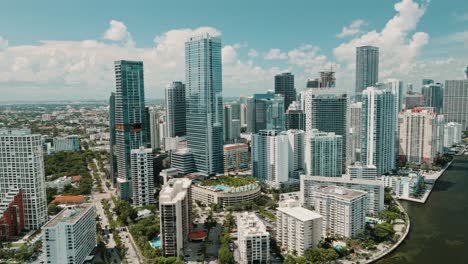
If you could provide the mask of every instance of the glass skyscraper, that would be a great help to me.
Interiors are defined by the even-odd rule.
[[[269,92],[265,94],[254,94],[253,98],[250,100],[249,109],[248,116],[249,114],[248,130],[249,132],[256,133],[262,130],[274,130],[281,131],[285,130],[285,122],[284,101],[284,97],[279,94],[274,94],[273,92]]]
[[[187,143],[193,154],[197,171],[211,175],[219,173],[223,173],[223,109],[222,86],[221,42],[220,38],[206,35],[191,38],[185,43],[186,97],[186,117]]]
[[[186,103],[185,98],[186,94],[185,89],[185,84],[179,81],[175,81],[165,88],[165,94],[166,116],[167,137],[186,136]]]
[[[462,124],[462,130],[468,130],[468,75],[466,80],[446,80],[445,85],[443,101],[443,113],[447,122],[456,122]]]
[[[356,47],[356,84],[355,91],[358,101],[362,92],[362,91],[371,86],[375,86],[378,81],[379,61],[379,48],[372,46],[362,46],[360,47]]]
[[[142,146],[146,147],[148,138],[147,133],[148,124],[147,111],[145,108],[144,83],[143,68],[143,62],[119,60],[115,62],[116,89],[115,98],[115,154],[116,154],[119,196],[125,200],[129,200],[132,196],[131,189],[131,174],[130,157],[132,149],[138,149]]]
[[[444,94],[443,90],[443,85],[439,83],[430,83],[432,84],[427,84],[422,86],[421,90],[423,97],[423,103],[425,107],[432,107],[434,112],[438,114],[441,114],[443,109],[443,100]]]
[[[284,99],[284,110],[282,111],[286,111],[291,103],[296,100],[296,90],[294,86],[294,77],[295,76],[290,73],[283,73],[275,76],[275,94],[279,94],[283,95]]]

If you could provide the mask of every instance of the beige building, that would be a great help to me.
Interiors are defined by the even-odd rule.
[[[238,230],[238,242],[240,254],[240,263],[244,264],[255,263],[269,263],[270,255],[270,233],[266,229],[264,224],[254,212],[245,212],[237,215],[236,221]]]
[[[236,172],[234,173],[245,171],[249,169],[249,156],[250,154],[248,150],[248,145],[243,143],[232,144],[224,145],[223,149],[224,153],[224,171],[227,175],[230,172]]]

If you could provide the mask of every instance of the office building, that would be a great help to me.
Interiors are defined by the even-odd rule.
[[[241,129],[240,112],[240,105],[236,103],[237,104],[228,104],[224,105],[223,109],[224,123],[223,121],[224,127],[224,142],[233,142],[238,139],[240,138]]]
[[[8,241],[14,237],[19,236],[21,232],[25,229],[24,222],[24,210],[22,192],[18,189],[13,189],[13,187],[10,191],[4,194],[0,202],[0,242]]]
[[[335,186],[328,186],[320,189],[314,192],[314,205],[316,212],[323,216],[323,228],[324,232],[328,237],[333,235],[350,238],[355,237],[365,229],[365,216],[366,192],[362,191],[349,189]]]
[[[159,114],[155,109],[151,109],[149,112],[149,127],[150,141],[152,149],[155,151],[161,148],[160,133],[160,118]]]
[[[153,169],[153,159],[152,148],[147,148],[141,147],[138,149],[131,149],[131,168],[132,190],[132,200],[134,206],[143,206],[155,203],[155,199]]]
[[[249,169],[249,156],[250,154],[248,149],[248,145],[243,143],[232,144],[224,145],[223,149],[224,151],[224,173],[226,174],[233,173],[237,173],[245,171]]]
[[[302,97],[302,103],[306,116],[306,131],[317,129],[322,132],[333,132],[337,135],[342,136],[342,144],[343,148],[342,157],[342,173],[344,173],[348,162],[348,145],[347,137],[349,132],[348,125],[348,98],[345,92],[337,88],[319,88],[317,89],[309,89],[303,92]]]
[[[444,95],[443,104],[443,111],[445,118],[447,122],[452,122],[461,123],[463,132],[468,130],[468,78],[464,80],[447,80],[445,83]]]
[[[183,148],[171,152],[171,167],[178,170],[178,171],[181,175],[185,175],[196,171],[195,163],[192,152],[189,148]]]
[[[64,151],[68,151],[73,152],[78,151],[80,150],[80,146],[79,139],[77,135],[68,135],[70,136],[62,137],[57,137],[53,138],[53,144],[54,150],[55,152]]]
[[[240,263],[244,264],[255,263],[269,263],[270,259],[270,233],[266,229],[264,224],[254,212],[246,212],[244,213],[238,214],[236,220],[238,232],[238,243],[240,255]]]
[[[351,179],[361,179],[372,180],[376,180],[378,176],[377,173],[377,168],[373,165],[363,165],[359,162],[358,162],[353,165],[348,166],[348,173]]]
[[[408,92],[405,97],[405,109],[412,109],[416,107],[422,107],[424,104],[423,95],[419,93]]]
[[[187,140],[188,146],[191,150],[195,161],[196,171],[211,175],[223,172],[223,109],[222,86],[221,43],[220,38],[205,34],[204,36],[192,37],[185,43],[185,62],[186,92],[186,120]]]
[[[307,81],[306,86],[306,88],[320,88],[320,80],[317,78],[311,79],[313,78],[309,78]]]
[[[53,264],[72,263],[80,264],[84,262],[96,246],[96,216],[95,207],[89,202],[84,204],[70,207],[63,210],[46,224],[43,228],[43,243],[47,259],[47,263]]]
[[[117,185],[119,192],[120,199],[129,200],[132,196],[130,158],[130,153],[132,149],[137,149],[142,146],[146,147],[148,138],[147,112],[145,106],[144,85],[143,62],[119,60],[115,62],[116,89],[115,98],[115,118],[116,140],[115,148],[117,163],[117,172],[118,176]]]
[[[174,81],[166,87],[165,92],[166,123],[167,137],[186,136],[186,91],[185,84],[179,81]]]
[[[363,191],[367,193],[365,209],[366,213],[370,213],[377,216],[384,208],[384,186],[382,182],[376,178],[372,180],[361,178],[351,178],[351,175],[344,175],[341,177],[332,177],[310,176],[301,175],[300,192],[300,203],[307,208],[311,208],[315,205],[314,194],[320,188],[332,186],[338,186],[350,189]]]
[[[336,135],[332,132],[321,132],[316,129],[312,129],[306,133],[305,144],[305,156],[304,154],[305,171],[307,175],[334,177],[339,177],[342,175],[343,157],[342,153],[343,151],[343,143],[342,136]]]
[[[116,138],[115,114],[115,94],[116,93],[112,92],[110,97],[109,98],[109,132],[110,136],[109,143],[109,164],[110,170],[109,172],[110,176],[110,180],[113,186],[114,186],[116,182],[116,178],[118,177],[117,170],[117,161],[115,152]]]
[[[399,158],[401,162],[431,165],[437,156],[443,153],[443,133],[440,133],[444,128],[443,116],[438,115],[430,109],[427,109],[419,107],[411,110],[407,110],[399,114]]]
[[[285,112],[288,108],[291,103],[296,100],[296,90],[294,84],[294,77],[295,76],[290,73],[283,73],[275,76],[275,85],[274,90],[275,94],[279,94],[283,96],[284,98],[284,106],[283,112]]]
[[[320,79],[320,87],[326,87],[331,88],[335,87],[335,82],[336,80],[334,71],[321,71],[320,73],[319,71]]]
[[[253,98],[248,101],[248,118],[247,131],[253,133],[257,133],[261,130],[276,130],[281,131],[285,130],[285,114],[284,107],[285,102],[283,96],[279,94],[275,94],[271,92],[264,94],[254,94]]]
[[[401,111],[403,109],[404,95],[403,87],[403,83],[401,80],[395,79],[387,79],[385,84],[386,88],[392,92],[395,96],[395,101],[396,109],[397,113]]]
[[[351,164],[355,162],[360,160],[361,146],[361,126],[362,102],[358,102],[350,104],[349,123],[349,136],[350,160]]]
[[[356,47],[356,83],[355,92],[359,102],[359,95],[368,87],[375,86],[378,81],[379,67],[379,48],[372,46],[363,46],[359,47]]]
[[[434,83],[434,80],[430,79],[422,79],[422,85],[424,86],[425,85],[429,85]]]
[[[288,180],[290,181],[299,182],[299,177],[304,171],[304,163],[305,159],[304,150],[305,134],[303,130],[287,130],[286,132],[282,132],[283,135],[285,133],[288,139],[288,163],[289,161],[288,170]]]
[[[290,252],[294,252],[299,256],[303,256],[306,250],[317,248],[317,245],[321,239],[323,230],[322,223],[322,216],[315,212],[299,206],[299,202],[294,200],[288,200],[281,206],[277,208],[276,235],[276,239],[282,249]]]
[[[444,147],[447,148],[451,148],[453,145],[458,144],[462,142],[462,131],[461,124],[453,122],[450,122],[445,124],[444,129]]]
[[[285,114],[285,129],[287,130],[294,129],[305,130],[305,120],[306,120],[304,111],[302,110],[299,102],[297,101],[293,101],[289,106]]]
[[[0,128],[0,202],[3,202],[5,195],[13,190],[21,190],[24,209],[24,228],[28,230],[38,230],[47,220],[47,206],[44,164],[41,135],[31,133],[30,129],[10,129]]]
[[[176,178],[168,181],[163,187],[159,196],[160,228],[161,246],[163,256],[174,256],[178,257],[184,255],[184,248],[186,247],[189,233],[192,227],[192,201],[190,185],[191,185],[191,180],[184,178]]]
[[[443,85],[439,83],[430,83],[432,84],[427,84],[422,87],[421,89],[423,97],[423,106],[426,107],[432,107],[434,112],[437,114],[441,114],[443,109],[443,104],[444,92]]]
[[[361,140],[361,162],[365,165],[372,165],[376,166],[378,175],[389,172],[395,168],[395,141],[396,121],[395,96],[390,90],[380,89],[373,87],[368,87],[362,94],[362,112],[361,131],[362,135]]]

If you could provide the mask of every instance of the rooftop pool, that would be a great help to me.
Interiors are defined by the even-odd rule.
[[[160,237],[158,237],[154,239],[149,242],[152,247],[155,248],[160,248],[161,246],[161,242]]]

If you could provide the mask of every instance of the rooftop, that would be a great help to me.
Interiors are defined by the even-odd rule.
[[[293,206],[278,207],[277,210],[295,218],[303,222],[309,221],[322,218],[323,217],[319,214],[315,212],[299,206],[291,205]]]
[[[70,203],[76,204],[83,203],[84,201],[84,196],[82,195],[61,195],[61,196],[54,197],[56,198],[50,203],[59,204],[72,204]]]
[[[89,209],[94,207],[92,203],[83,203],[85,204],[78,205],[64,209],[47,223],[45,224],[44,228],[48,228],[53,227],[60,223],[65,223],[72,224],[74,223],[82,217]]]
[[[339,198],[349,199],[349,200],[363,196],[367,194],[367,192],[358,190],[349,189],[341,187],[335,186],[328,186],[330,187],[325,187],[318,190],[316,191],[319,193],[325,194]]]
[[[164,185],[160,193],[159,198],[160,203],[174,203],[185,198],[187,191],[190,187],[191,183],[191,180],[186,178],[176,178],[168,181],[169,182],[165,185]]]
[[[219,176],[215,177],[212,177],[201,182],[200,185],[205,186],[210,186],[223,185],[229,187],[239,187],[248,185],[253,184],[257,182],[257,179],[250,177],[245,177],[225,176]]]
[[[237,215],[237,222],[238,230],[243,232],[244,234],[255,235],[269,235],[264,224],[255,213],[251,212],[245,212]]]

